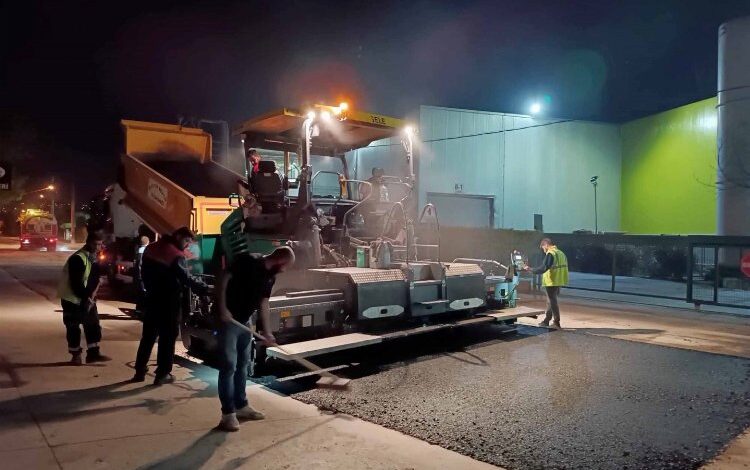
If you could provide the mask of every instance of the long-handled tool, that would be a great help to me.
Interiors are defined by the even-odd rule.
[[[335,375],[323,369],[306,359],[283,348],[277,344],[272,344],[287,355],[294,361],[310,371],[320,374],[321,378],[316,383],[316,387],[321,388],[343,391],[348,390],[350,379],[342,378]],[[263,341],[267,341],[264,337],[252,329],[232,318],[231,322],[237,326],[249,332],[257,339]]]

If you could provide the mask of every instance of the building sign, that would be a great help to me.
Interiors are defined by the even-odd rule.
[[[155,180],[150,178],[148,182],[148,197],[155,202],[162,208],[166,209],[167,205],[168,191],[166,187],[159,183]]]
[[[0,162],[0,190],[11,190],[12,188],[11,182],[12,176],[12,166],[8,163],[4,162]]]

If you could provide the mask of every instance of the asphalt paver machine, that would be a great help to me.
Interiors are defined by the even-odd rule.
[[[253,369],[268,357],[289,359],[288,353],[307,356],[360,347],[402,337],[470,323],[491,322],[514,322],[517,317],[539,314],[531,308],[519,307],[498,311],[488,310],[492,293],[481,260],[442,262],[439,255],[439,225],[436,208],[430,205],[417,212],[413,160],[413,132],[402,120],[350,109],[344,104],[337,106],[314,105],[304,110],[282,109],[245,121],[233,133],[242,137],[245,151],[254,148],[283,154],[283,170],[270,160],[261,161],[255,173],[248,167],[247,178],[239,180],[229,202],[235,208],[221,225],[220,247],[223,263],[230,263],[239,253],[267,253],[284,244],[293,248],[298,260],[294,269],[279,275],[270,301],[272,331],[284,349],[253,346]],[[386,138],[400,139],[404,150],[404,176],[381,175],[367,180],[351,179],[345,154]],[[213,349],[216,340],[210,305],[195,298],[182,330],[183,343],[190,349]],[[314,183],[324,176],[336,180],[323,191]],[[324,162],[323,169],[314,168],[316,162]]]

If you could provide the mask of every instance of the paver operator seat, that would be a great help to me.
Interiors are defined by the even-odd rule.
[[[262,160],[259,164],[258,172],[249,177],[247,183],[240,181],[238,190],[242,200],[243,215],[247,228],[251,230],[270,231],[279,231],[285,222],[285,209],[287,205],[287,201],[281,176],[276,171],[275,161],[267,160]]]
[[[251,187],[263,209],[263,213],[276,213],[280,211],[285,201],[285,195],[281,176],[277,173],[275,161],[270,160],[263,160],[259,162],[259,171],[251,178]]]

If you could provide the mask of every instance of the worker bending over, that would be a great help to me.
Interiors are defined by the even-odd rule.
[[[100,353],[100,343],[102,336],[95,300],[96,293],[99,283],[99,277],[100,271],[96,262],[96,258],[102,247],[102,238],[96,233],[89,233],[84,246],[69,257],[64,266],[62,275],[58,287],[58,294],[61,299],[61,303],[69,351],[72,355],[71,362],[77,365],[82,364],[82,349],[80,344],[81,336],[80,326],[83,326],[84,334],[87,344],[86,363],[105,361],[110,359]]]
[[[174,378],[171,373],[174,359],[175,341],[178,334],[183,292],[188,286],[200,295],[206,295],[207,285],[189,274],[184,252],[195,237],[187,227],[182,227],[170,235],[164,235],[156,242],[148,245],[143,254],[141,270],[142,279],[146,294],[142,335],[137,354],[133,382],[144,382],[147,370],[147,366],[155,341],[159,339],[154,385],[174,382]]]
[[[526,267],[526,271],[531,271],[535,274],[542,274],[542,285],[545,290],[547,298],[547,307],[545,317],[543,321],[539,323],[539,326],[546,327],[550,326],[550,320],[552,320],[552,327],[557,329],[561,328],[560,323],[560,312],[558,300],[561,287],[567,285],[569,276],[567,257],[559,248],[555,246],[549,238],[543,238],[540,243],[540,248],[545,254],[544,262],[541,266],[534,268]]]
[[[231,265],[221,276],[218,284],[217,311],[220,321],[218,333],[218,347],[221,360],[218,381],[218,390],[221,403],[222,418],[217,428],[226,431],[239,431],[239,420],[256,420],[263,419],[264,415],[249,405],[246,394],[248,367],[252,345],[252,335],[248,331],[233,323],[232,319],[249,327],[252,320],[259,313],[259,331],[266,339],[266,343],[272,345],[276,342],[271,330],[269,300],[277,274],[284,271],[295,262],[294,252],[288,247],[280,247],[267,256],[253,255],[245,253],[236,257]]]

